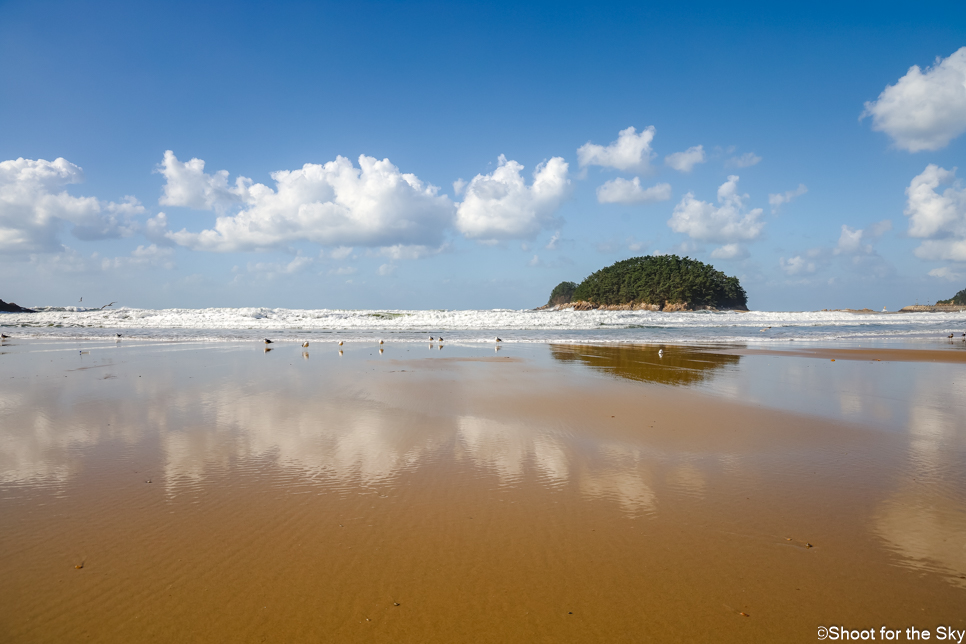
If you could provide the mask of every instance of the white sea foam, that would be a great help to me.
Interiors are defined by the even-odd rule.
[[[438,310],[364,310],[237,308],[182,309],[137,309],[129,308],[88,310],[71,307],[42,307],[34,314],[0,314],[0,325],[8,334],[36,338],[105,338],[120,332],[126,337],[160,340],[239,340],[268,335],[295,340],[325,334],[337,334],[341,340],[370,339],[377,335],[400,341],[423,341],[431,334],[443,333],[449,342],[491,342],[497,333],[507,342],[745,342],[937,338],[952,332],[960,334],[966,330],[966,313],[858,314],[843,312],[661,312],[639,311]]]

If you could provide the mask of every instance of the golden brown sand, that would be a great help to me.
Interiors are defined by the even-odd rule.
[[[319,351],[314,346],[307,361],[295,345],[266,353],[246,346],[97,347],[80,357],[75,347],[21,346],[0,358],[0,642],[640,642],[813,642],[819,625],[871,628],[966,628],[966,524],[961,407],[918,408],[908,400],[909,431],[793,413],[699,390],[718,374],[742,369],[741,356],[694,350],[669,351],[657,359],[656,348],[508,347],[496,354],[448,347],[443,356],[389,344],[383,357],[369,347]]]

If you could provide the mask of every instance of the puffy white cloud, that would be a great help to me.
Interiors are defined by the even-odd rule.
[[[926,239],[914,252],[922,259],[966,261],[966,193],[955,176],[955,169],[947,170],[930,163],[922,173],[914,178],[906,190],[907,206],[904,212],[909,218],[908,234],[913,237]],[[949,185],[943,192],[937,190],[943,185]]]
[[[323,164],[306,164],[299,170],[272,172],[275,189],[241,177],[229,189],[226,174],[205,175],[202,161],[194,159],[184,165],[166,153],[164,203],[225,212],[234,203],[240,208],[236,213],[219,215],[213,230],[168,232],[166,236],[179,244],[196,250],[217,251],[239,251],[279,247],[295,241],[310,241],[326,246],[348,246],[439,245],[452,221],[454,206],[448,197],[439,195],[437,187],[423,182],[414,175],[403,173],[387,159],[380,160],[363,155],[359,157],[359,168],[344,156]],[[167,173],[168,160],[176,172]]]
[[[937,57],[935,64],[923,72],[916,64],[893,85],[887,86],[875,101],[867,102],[860,118],[872,116],[872,129],[884,132],[892,138],[896,147],[913,152],[925,150],[936,150],[946,146],[954,138],[966,131],[966,46],[944,59]]]
[[[373,253],[380,256],[388,257],[393,260],[413,260],[432,255],[438,254],[448,248],[448,244],[444,244],[438,247],[431,247],[423,245],[402,245],[400,244],[381,248]]]
[[[731,259],[742,259],[748,257],[749,255],[748,251],[738,243],[729,243],[713,250],[711,254],[711,258],[728,260]]]
[[[780,258],[780,267],[787,275],[794,275],[807,274],[816,272],[817,268],[816,262],[810,259],[798,255],[792,257],[787,260],[783,257]]]
[[[686,151],[673,153],[665,157],[665,164],[680,172],[689,173],[695,165],[706,161],[706,154],[702,145],[689,147]]]
[[[808,192],[807,187],[803,184],[799,184],[797,189],[777,194],[769,194],[769,204],[771,205],[773,214],[777,214],[779,211],[782,204],[788,203],[796,198],[805,194]]]
[[[857,255],[861,254],[870,255],[874,253],[873,246],[869,241],[876,239],[892,228],[892,220],[883,220],[872,225],[865,229],[853,229],[847,225],[842,224],[840,237],[832,254],[839,255]]]
[[[688,192],[674,210],[668,224],[674,232],[684,233],[695,239],[727,244],[740,241],[757,239],[765,224],[760,218],[763,210],[759,207],[746,212],[744,202],[749,196],[739,194],[737,188],[738,176],[731,174],[726,182],[719,187],[717,195],[719,206],[695,199],[692,193]]]
[[[759,163],[763,159],[751,152],[747,152],[740,156],[731,157],[725,161],[725,167],[734,168],[744,168],[753,166]]]
[[[629,181],[623,178],[616,178],[606,182],[597,189],[597,198],[599,203],[620,203],[624,204],[645,203],[668,200],[671,196],[671,186],[667,183],[661,183],[645,189],[641,187],[639,178],[635,177]]]
[[[248,263],[248,270],[251,272],[257,272],[266,273],[270,276],[282,274],[286,275],[300,273],[311,265],[314,260],[306,256],[297,255],[289,263],[274,263],[268,262]]]
[[[907,207],[904,213],[910,217],[909,232],[910,236],[924,238],[949,235],[966,236],[966,190],[960,189],[955,177],[956,169],[949,171],[930,163],[922,173],[914,178],[905,192],[907,196]],[[941,194],[937,192],[938,186],[953,184]]]
[[[650,161],[654,155],[651,148],[651,142],[655,135],[655,126],[649,126],[638,134],[635,127],[631,126],[619,132],[618,139],[607,146],[594,144],[589,141],[577,150],[579,166],[584,167],[592,165],[612,168],[624,171],[648,171]]]
[[[70,247],[62,246],[58,253],[39,253],[30,255],[30,263],[40,273],[80,273],[93,274],[104,272],[121,270],[126,271],[160,268],[168,270],[175,268],[173,260],[174,249],[152,244],[148,246],[140,245],[127,256],[103,257],[97,252],[85,255]]]
[[[535,167],[532,186],[527,186],[521,172],[525,168],[520,164],[501,155],[499,159],[499,165],[491,174],[475,176],[466,186],[464,199],[458,206],[456,217],[456,228],[467,237],[486,242],[518,238],[533,238],[544,228],[555,224],[554,215],[570,192],[571,184],[568,174],[568,165],[561,157],[555,157]]]
[[[174,249],[169,247],[160,247],[155,244],[147,246],[139,245],[128,257],[103,258],[101,262],[101,270],[121,269],[128,270],[132,269],[155,268],[173,269],[175,265],[172,260]]]
[[[353,248],[345,246],[341,246],[334,249],[329,252],[329,256],[333,259],[338,260],[342,260],[351,255]]]
[[[930,270],[927,274],[930,276],[948,280],[949,281],[960,281],[964,276],[964,274],[949,266]]]
[[[381,276],[391,276],[395,271],[397,267],[391,264],[384,264],[379,267],[377,272]]]
[[[237,177],[234,186],[228,186],[229,174],[227,170],[221,170],[211,174],[204,173],[205,161],[194,157],[186,162],[180,162],[171,150],[166,150],[158,170],[166,180],[159,203],[163,205],[186,207],[201,210],[212,210],[223,212],[230,206],[244,202],[252,185],[252,180],[244,177]]]
[[[133,197],[127,197],[120,203],[101,201],[93,197],[76,197],[66,193],[65,186],[83,182],[83,169],[61,157],[52,161],[19,158],[0,162],[0,253],[60,252],[62,247],[58,239],[60,230],[64,225],[71,224],[74,236],[83,240],[91,240],[131,236],[138,226],[132,217],[144,213],[144,207]]]

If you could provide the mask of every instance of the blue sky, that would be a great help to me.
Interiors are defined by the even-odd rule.
[[[961,3],[933,4],[928,12],[909,4],[834,4],[787,8],[766,4],[651,6],[641,3],[274,3],[36,3],[0,3],[0,268],[6,276],[0,298],[26,304],[119,303],[139,307],[271,306],[317,308],[524,308],[541,304],[558,281],[579,279],[621,258],[654,253],[685,253],[741,278],[753,308],[782,310],[901,305],[947,297],[966,286],[966,192],[961,184],[966,135],[966,7]]]

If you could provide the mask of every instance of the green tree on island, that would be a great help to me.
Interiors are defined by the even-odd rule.
[[[573,294],[577,287],[577,283],[570,281],[564,281],[557,285],[552,291],[548,302],[548,306],[568,303],[572,301]]]
[[[590,275],[573,290],[569,300],[564,299],[571,282],[563,282],[555,288],[551,295],[550,304],[556,299],[563,303],[585,301],[598,306],[633,304],[649,304],[663,306],[670,304],[686,304],[691,307],[746,308],[747,296],[736,277],[727,276],[710,265],[686,257],[682,258],[675,255],[663,255],[632,258],[615,263]]]

